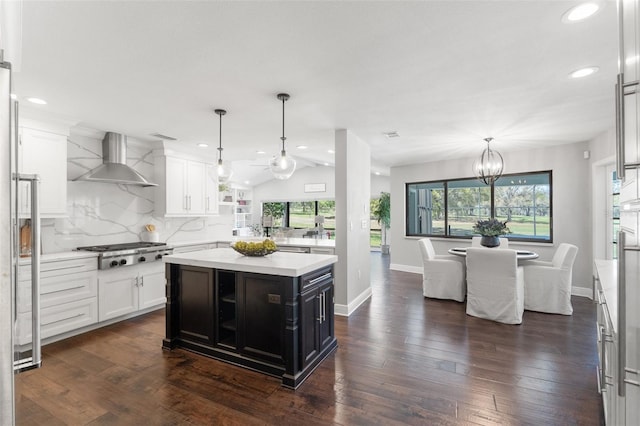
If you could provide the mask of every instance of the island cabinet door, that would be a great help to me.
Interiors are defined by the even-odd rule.
[[[215,319],[214,300],[214,269],[182,266],[180,270],[178,297],[179,301],[178,324],[178,334],[181,339],[214,347],[214,323]]]
[[[318,292],[320,300],[321,316],[321,320],[319,323],[319,350],[321,351],[331,344],[335,338],[334,325],[334,289],[333,280],[330,281],[319,286]]]
[[[324,349],[335,341],[334,333],[333,286],[333,275],[332,268],[330,267],[313,272],[302,277],[302,289],[300,297],[300,360],[302,370],[314,362]]]
[[[236,300],[238,312],[237,324],[238,330],[238,349],[244,356],[264,360],[276,365],[284,365],[285,355],[285,306],[286,286],[290,284],[291,278],[249,273],[237,273],[238,294]]]
[[[320,298],[317,287],[313,287],[300,295],[300,340],[301,368],[303,369],[315,359],[319,353],[320,338],[319,333],[320,329],[318,325],[320,320],[320,314],[321,310],[320,303]]]

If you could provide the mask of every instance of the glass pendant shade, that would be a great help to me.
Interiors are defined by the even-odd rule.
[[[219,153],[217,165],[217,174],[219,183],[227,183],[231,177],[233,173],[231,167],[227,164],[223,163],[222,156],[223,149],[221,139],[222,141],[222,116],[226,114],[226,110],[216,109],[214,112],[220,117],[219,134],[219,145],[218,149]]]
[[[480,159],[475,161],[473,167],[476,176],[479,180],[487,185],[493,184],[503,174],[504,162],[503,158],[499,152],[491,149],[489,144],[494,138],[486,138],[487,148],[482,153]]]
[[[280,93],[276,97],[282,101],[282,137],[280,138],[282,142],[282,149],[279,157],[277,156],[272,159],[269,163],[270,170],[275,178],[281,180],[286,180],[292,176],[296,167],[296,162],[294,158],[287,156],[285,149],[285,143],[286,139],[285,134],[285,101],[291,97],[285,93]]]
[[[232,168],[227,165],[228,164],[223,163],[222,159],[219,159],[218,162],[217,166],[217,170],[218,182],[221,183],[227,183],[230,179],[233,174]]]
[[[296,161],[291,157],[287,156],[285,150],[281,151],[281,155],[272,159],[269,164],[270,169],[275,178],[281,180],[285,180],[291,177],[295,171],[296,165]]]

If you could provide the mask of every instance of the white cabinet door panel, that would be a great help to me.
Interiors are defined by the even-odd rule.
[[[138,302],[137,271],[134,267],[125,267],[120,270],[108,271],[101,271],[99,275],[99,321],[103,321],[114,318],[134,312],[138,310]]]
[[[205,181],[206,177],[205,168],[205,163],[203,163],[188,161],[187,168],[187,183],[188,205],[188,213],[195,215],[204,215],[205,211],[205,200],[206,196],[205,191]]]
[[[170,157],[166,157],[166,214],[183,214],[187,212],[187,195],[186,190],[187,168],[187,164],[186,160]]]
[[[20,154],[20,172],[28,174],[38,174],[40,178],[40,216],[45,217],[57,217],[66,216],[67,184],[67,140],[66,136],[28,128],[22,128],[21,133]],[[20,194],[21,201],[19,208],[21,217],[28,217],[30,210],[30,199],[26,196],[28,189],[27,183],[22,183]]]
[[[161,262],[153,262],[155,263],[144,265],[139,272],[139,308],[140,310],[164,304],[166,303],[166,296],[165,264]]]

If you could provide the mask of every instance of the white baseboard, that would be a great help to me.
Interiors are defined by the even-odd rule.
[[[334,314],[342,316],[348,316],[352,313],[364,302],[371,297],[372,291],[371,287],[369,287],[355,298],[352,302],[347,305],[341,304],[334,304]]]
[[[572,295],[576,296],[585,297],[591,299],[593,298],[593,292],[591,288],[580,287],[572,286]]]
[[[391,263],[390,265],[390,269],[393,270],[406,272],[420,274],[422,275],[423,271],[423,267],[421,266],[415,266],[399,264]]]

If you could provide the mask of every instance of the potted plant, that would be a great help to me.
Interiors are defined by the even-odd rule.
[[[502,222],[494,218],[486,220],[481,220],[477,221],[473,228],[473,232],[482,235],[481,245],[488,247],[496,247],[500,245],[499,236],[501,235],[508,234],[511,232],[506,225],[507,221]]]
[[[377,220],[381,227],[381,250],[382,254],[389,254],[389,245],[387,241],[387,231],[390,227],[390,194],[386,192],[381,192],[379,199],[372,212],[374,218]]]

